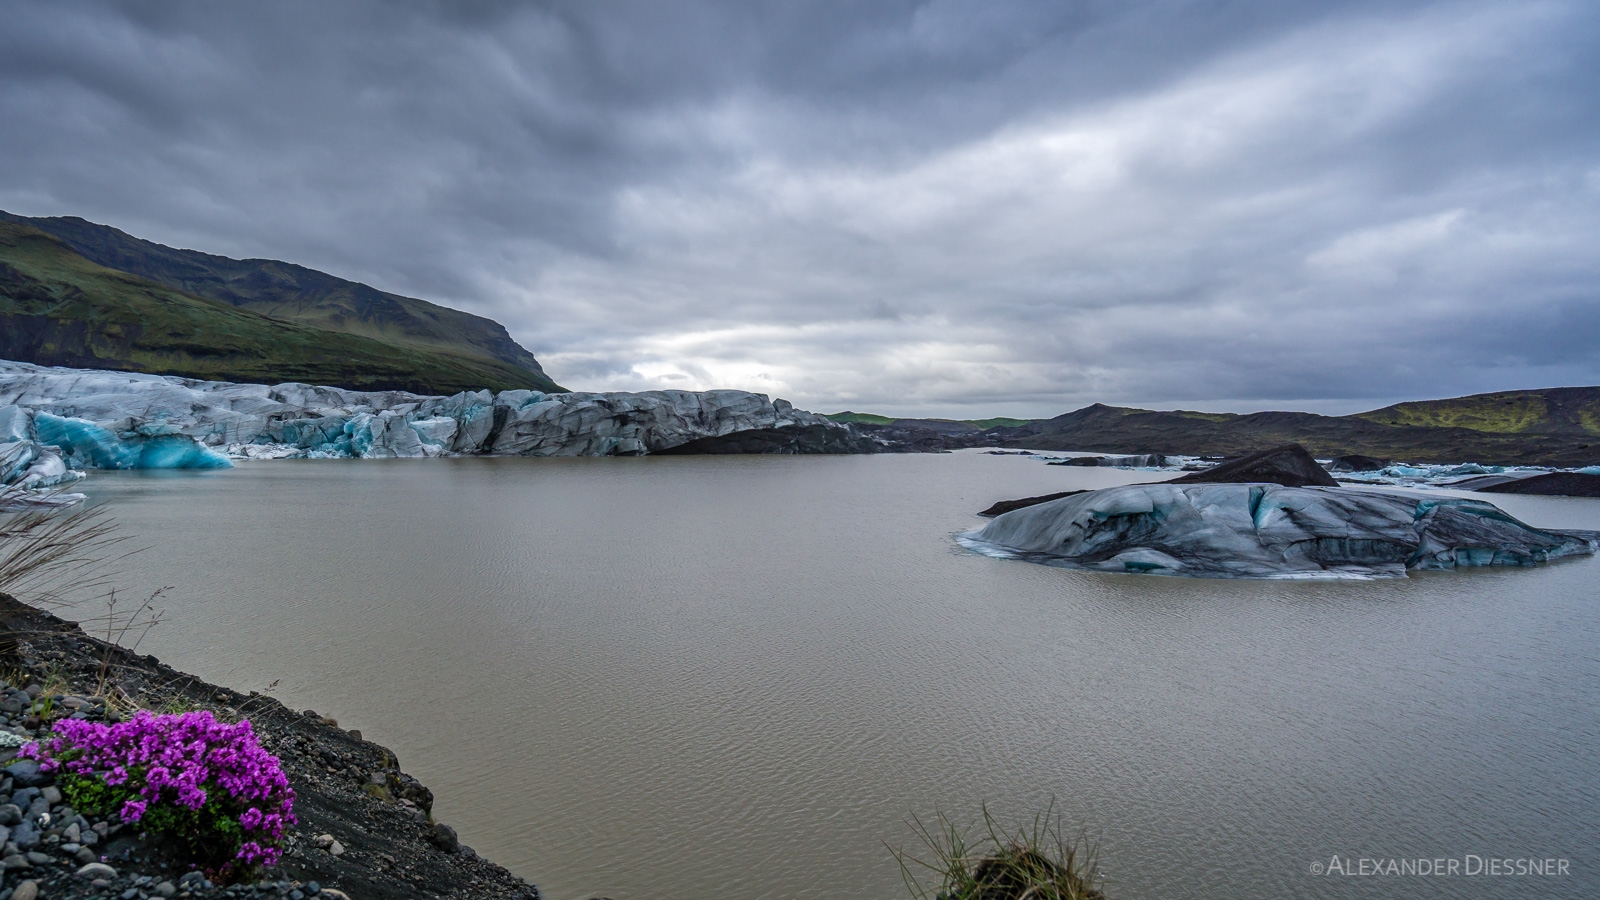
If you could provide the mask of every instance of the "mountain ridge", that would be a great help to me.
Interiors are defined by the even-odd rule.
[[[529,376],[518,386],[561,391],[532,354],[516,342],[499,322],[463,311],[388,292],[293,263],[269,259],[238,259],[157,244],[78,217],[26,217],[0,211],[0,222],[32,228],[53,237],[93,264],[153,281],[173,291],[221,303],[281,321],[379,341],[404,349],[461,358],[478,357],[504,366],[526,371]],[[509,385],[503,372],[496,372],[497,384]]]
[[[1283,444],[1298,443],[1323,458],[1357,454],[1393,460],[1571,467],[1600,463],[1600,386],[1493,392],[1439,400],[1412,401],[1341,417],[1290,411],[1266,411],[1242,414],[1179,410],[1155,411],[1096,403],[1052,418],[943,437],[946,446],[985,446],[1058,451],[1183,454],[1236,457]],[[894,419],[881,424],[873,414],[851,413],[859,427],[895,431],[920,420]]]
[[[95,264],[58,238],[30,226],[0,220],[0,357],[46,365],[126,370],[206,379],[261,383],[304,382],[367,390],[402,390],[433,394],[485,388],[562,390],[545,376],[484,356],[423,349],[277,319],[253,311],[173,289],[137,275]]]

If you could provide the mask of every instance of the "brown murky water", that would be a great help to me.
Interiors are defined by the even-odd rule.
[[[978,557],[950,541],[992,500],[1158,476],[1060,467],[964,452],[930,456],[273,462],[210,473],[95,473],[83,487],[149,549],[124,566],[124,593],[169,585],[169,620],[141,647],[180,667],[248,691],[282,680],[274,694],[297,708],[312,707],[388,746],[440,797],[436,812],[478,850],[540,884],[551,899],[906,897],[886,846],[914,841],[904,819],[942,809],[966,819],[985,801],[1004,818],[1026,817],[1053,797],[1068,819],[1096,831],[1113,898],[1444,897],[1594,897],[1600,888],[1600,560],[1528,570],[1432,574],[1407,580],[1331,583],[1235,582],[1089,574]],[[1555,877],[1311,875],[1331,858],[1565,857],[1569,874]],[[1502,497],[1501,504],[1535,525],[1600,529],[1600,501]]]

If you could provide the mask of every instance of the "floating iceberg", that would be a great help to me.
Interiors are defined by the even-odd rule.
[[[1397,493],[1352,488],[1286,487],[1270,484],[1155,484],[1121,486],[1078,494],[1002,514],[983,527],[956,537],[963,546],[990,555],[1091,570],[1210,577],[1294,578],[1399,577],[1410,569],[1443,569],[1473,566],[1525,566],[1566,556],[1594,554],[1600,533],[1532,529],[1486,501],[1450,498],[1420,498]]]
[[[398,392],[363,392],[293,383],[274,385],[233,384],[136,373],[52,368],[0,360],[0,442],[25,439],[59,446],[74,464],[103,468],[172,467],[201,468],[227,465],[228,457],[253,459],[286,457],[373,458],[473,455],[588,456],[645,455],[703,439],[744,431],[812,427],[812,431],[849,434],[849,428],[764,395],[740,391],[548,394],[529,390],[463,392],[446,398]]]

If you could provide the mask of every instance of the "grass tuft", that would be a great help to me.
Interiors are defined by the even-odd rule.
[[[918,900],[1103,900],[1094,847],[1083,834],[1071,842],[1065,838],[1060,816],[1053,803],[1030,822],[1008,834],[984,805],[981,826],[958,827],[945,813],[937,812],[931,826],[914,817],[910,824],[930,854],[926,860],[892,847],[908,889]],[[917,873],[935,878],[936,887],[924,887]]]

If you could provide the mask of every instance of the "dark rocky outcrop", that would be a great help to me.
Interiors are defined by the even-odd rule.
[[[1270,483],[1290,487],[1320,486],[1335,487],[1339,484],[1322,468],[1305,448],[1298,444],[1286,444],[1281,446],[1224,462],[1208,469],[1183,475],[1167,483],[1180,484],[1223,483]]]
[[[909,419],[897,419],[890,423],[890,427],[905,430],[924,430],[949,435],[977,435],[983,430],[972,424],[966,422],[936,419]]]
[[[1333,458],[1327,468],[1328,472],[1357,472],[1376,471],[1384,468],[1388,465],[1387,461],[1373,457],[1356,454],[1350,454]]]
[[[1047,465],[1078,467],[1098,467],[1104,464],[1108,458],[1103,456],[1090,456],[1086,457],[1077,457],[1048,462]]]
[[[1600,497],[1600,475],[1572,472],[1553,472],[1472,488],[1478,491],[1495,493],[1579,497]]]
[[[1082,490],[1073,490],[1032,497],[1011,500],[999,501],[976,515],[991,518],[1015,510],[1086,492]]]
[[[1134,468],[1167,466],[1169,462],[1164,455],[1156,453],[1119,456],[1099,456],[1077,457],[1049,462],[1047,465],[1079,467],[1121,467]]]
[[[787,454],[853,454],[881,452],[883,445],[845,426],[812,424],[776,428],[743,430],[725,435],[702,438],[662,450],[655,451],[653,455]]]

